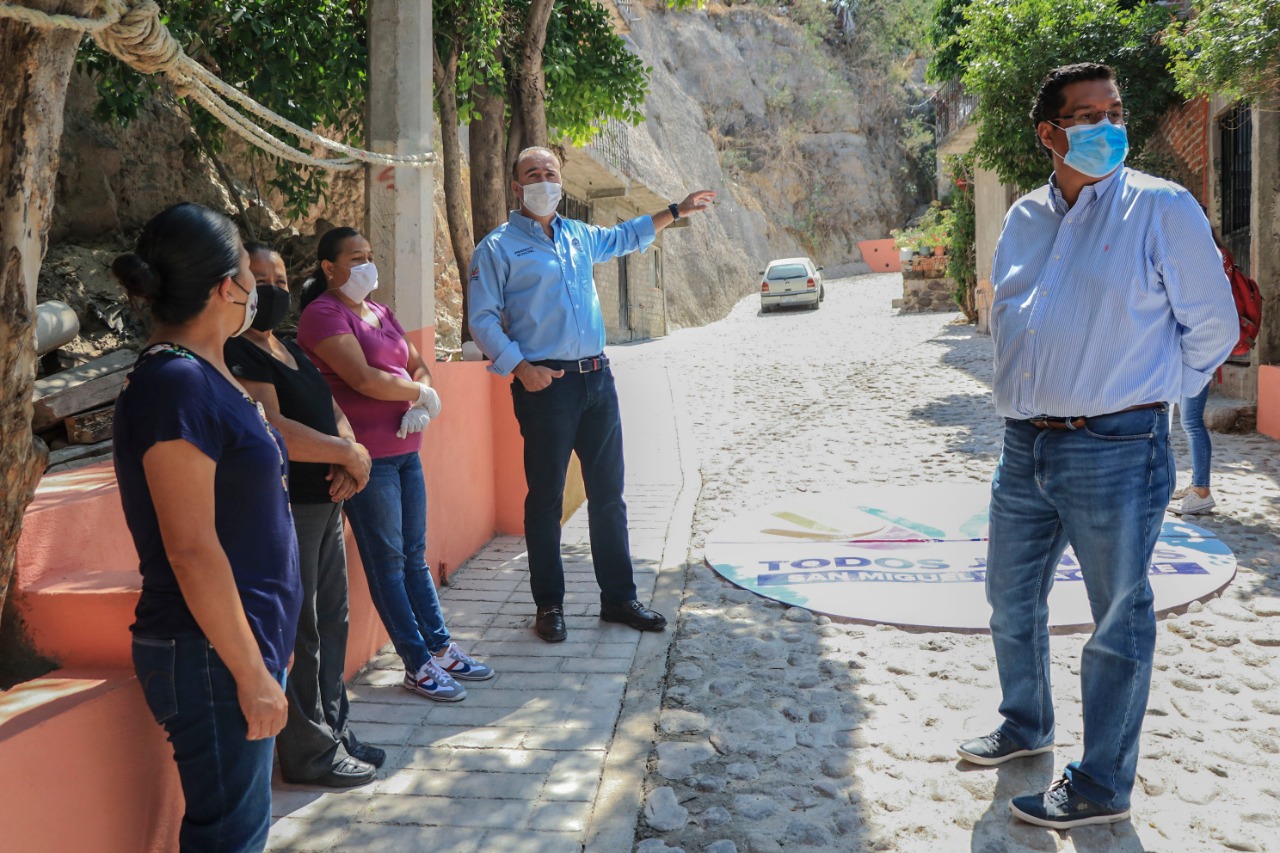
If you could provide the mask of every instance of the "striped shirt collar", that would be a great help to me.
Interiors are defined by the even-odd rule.
[[[1120,175],[1128,170],[1127,166],[1122,165],[1104,178],[1083,188],[1077,201],[1078,205],[1082,203],[1086,205],[1093,200],[1102,199],[1108,194],[1115,185]],[[1061,192],[1055,171],[1049,178],[1050,202],[1055,212],[1065,215],[1070,208]]]

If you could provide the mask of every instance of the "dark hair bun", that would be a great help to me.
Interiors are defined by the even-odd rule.
[[[131,252],[118,256],[113,262],[111,268],[114,275],[131,297],[142,299],[149,302],[154,300],[160,290],[160,279],[148,262],[138,254]]]

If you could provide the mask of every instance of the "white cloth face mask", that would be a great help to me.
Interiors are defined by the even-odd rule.
[[[350,268],[348,281],[338,288],[343,295],[355,302],[363,302],[378,286],[378,279],[376,267],[371,261]]]
[[[245,309],[242,324],[232,337],[237,337],[243,334],[251,325],[256,315],[259,302],[259,298],[256,287],[247,291],[245,301],[242,303]],[[243,286],[233,279],[233,282],[242,290],[244,290]]]
[[[522,186],[524,207],[536,216],[547,216],[554,213],[562,196],[563,189],[561,184],[552,182],[539,182]]]

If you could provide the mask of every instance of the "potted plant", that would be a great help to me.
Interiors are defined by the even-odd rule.
[[[899,250],[900,261],[904,264],[909,262],[916,247],[919,243],[919,238],[913,231],[906,229],[892,229],[890,235],[894,242],[895,247]]]
[[[918,225],[923,243],[934,256],[940,256],[944,255],[949,242],[953,218],[953,212],[941,206],[940,202],[933,201]]]

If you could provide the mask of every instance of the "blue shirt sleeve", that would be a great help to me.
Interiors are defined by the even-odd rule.
[[[656,233],[651,215],[644,215],[611,227],[583,225],[586,235],[586,242],[594,265],[634,251],[645,251],[654,241]]]
[[[505,305],[503,286],[509,272],[505,260],[499,257],[494,241],[486,239],[477,247],[473,255],[469,282],[468,319],[472,337],[492,363],[488,369],[499,375],[508,376],[524,358],[519,345],[507,335],[503,325],[503,312]]]
[[[1154,231],[1155,264],[1159,270],[1172,312],[1181,330],[1180,342],[1182,357],[1182,395],[1191,398],[1202,391],[1216,369],[1227,358],[1239,337],[1238,318],[1230,287],[1208,223],[1193,196],[1189,192],[1183,191],[1176,194],[1163,209],[1159,228]]]

